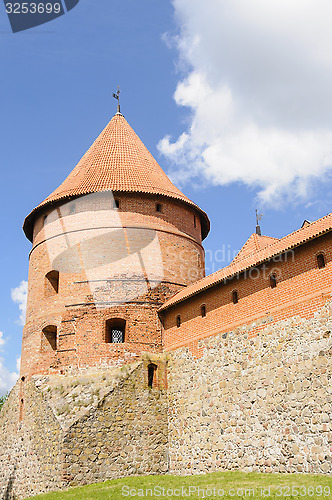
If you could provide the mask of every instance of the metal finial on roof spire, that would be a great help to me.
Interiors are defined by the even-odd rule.
[[[118,89],[116,93],[113,93],[113,97],[118,100],[117,109],[117,113],[121,114],[120,109],[120,102],[119,100],[120,90],[118,85]]]
[[[263,214],[258,214],[258,210],[257,209],[255,210],[256,214],[256,234],[260,236],[261,236],[261,229],[259,223],[263,216]]]

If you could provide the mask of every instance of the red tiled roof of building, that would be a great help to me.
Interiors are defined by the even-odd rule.
[[[25,220],[24,227],[25,234],[31,239],[33,222],[37,214],[43,207],[65,199],[69,199],[91,193],[103,191],[124,192],[136,192],[166,196],[183,202],[195,208],[200,214],[202,222],[202,234],[204,239],[209,231],[209,220],[205,212],[183,194],[170,180],[123,116],[118,112],[111,120],[63,183],[49,196],[30,213]]]
[[[240,261],[256,252],[261,249],[269,245],[278,240],[279,239],[267,236],[260,235],[253,233],[242,247],[232,262],[233,263]]]
[[[332,213],[305,226],[257,251],[240,260],[234,261],[228,266],[214,273],[203,278],[191,285],[180,291],[172,297],[160,307],[159,311],[165,310],[203,291],[237,275],[249,269],[269,260],[278,255],[294,248],[306,242],[332,230]]]

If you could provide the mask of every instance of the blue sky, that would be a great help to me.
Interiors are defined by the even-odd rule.
[[[156,159],[186,195],[203,208],[211,218],[211,233],[204,244],[209,253],[207,273],[228,264],[228,257],[238,250],[255,229],[255,207],[264,213],[261,225],[264,234],[280,237],[300,227],[304,219],[314,220],[330,212],[332,186],[331,179],[331,94],[332,73],[330,20],[332,9],[328,1],[321,0],[319,12],[313,0],[287,1],[201,0],[124,0],[120,3],[109,0],[80,0],[78,6],[65,15],[45,25],[20,33],[12,34],[4,7],[0,4],[1,116],[1,211],[2,243],[1,247],[0,394],[12,385],[21,348],[20,294],[10,292],[27,279],[29,244],[21,229],[24,217],[62,182],[116,111],[116,103],[111,97],[119,84],[121,89],[121,111]]]

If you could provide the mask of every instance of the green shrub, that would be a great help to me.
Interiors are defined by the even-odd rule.
[[[4,404],[8,397],[9,393],[4,394],[6,395],[0,396],[0,412]]]

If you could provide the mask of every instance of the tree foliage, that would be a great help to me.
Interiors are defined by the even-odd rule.
[[[6,395],[0,396],[0,412],[5,402],[8,397],[9,393],[4,394]]]

